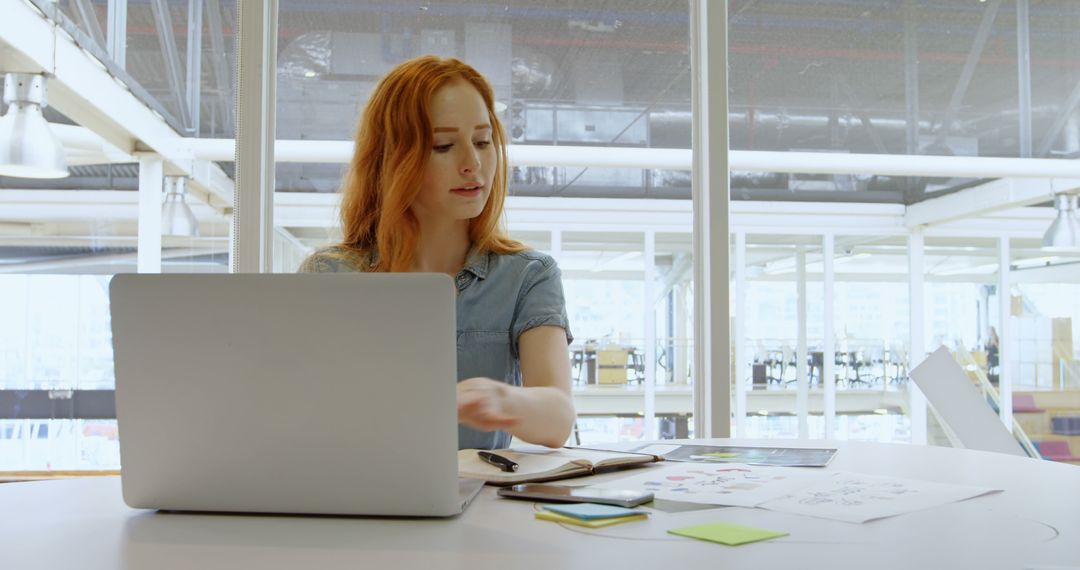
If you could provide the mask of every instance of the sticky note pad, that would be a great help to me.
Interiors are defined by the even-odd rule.
[[[787,535],[789,533],[756,528],[730,523],[710,523],[685,528],[668,530],[668,533],[733,546],[775,538]]]
[[[589,520],[578,519],[570,516],[548,511],[539,511],[534,514],[537,519],[545,520],[593,528],[598,528],[628,522],[648,519],[644,513],[640,514],[618,517]]]
[[[543,509],[583,520],[592,520],[625,516],[631,515],[646,514],[646,512],[622,507],[589,503],[571,504],[545,505]]]

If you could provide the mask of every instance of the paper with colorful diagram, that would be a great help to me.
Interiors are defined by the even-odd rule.
[[[754,507],[762,503],[795,492],[799,489],[821,480],[824,476],[821,472],[795,468],[755,466],[739,464],[666,463],[656,467],[639,469],[634,475],[593,485],[598,488],[643,490],[651,492],[659,499],[716,505]]]

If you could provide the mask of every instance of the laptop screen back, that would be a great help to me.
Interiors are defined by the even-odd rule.
[[[430,274],[118,275],[110,287],[124,499],[132,507],[180,510],[385,515],[447,515],[459,512],[457,466],[455,291],[449,276]]]

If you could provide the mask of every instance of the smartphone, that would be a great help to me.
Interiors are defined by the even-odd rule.
[[[501,497],[528,499],[541,501],[594,503],[606,504],[630,508],[653,500],[653,493],[633,490],[603,489],[576,487],[547,484],[534,484],[520,484],[502,488],[497,493]]]

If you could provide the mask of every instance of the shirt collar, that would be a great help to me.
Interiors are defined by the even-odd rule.
[[[473,274],[478,278],[485,279],[487,275],[489,267],[489,256],[487,252],[481,252],[474,246],[469,251],[462,271],[467,271]]]
[[[465,263],[461,271],[469,271],[478,278],[485,279],[488,273],[490,260],[488,253],[482,252],[473,245],[467,254]],[[367,261],[369,268],[374,268],[378,263],[378,255],[377,250],[373,250],[367,254]]]

